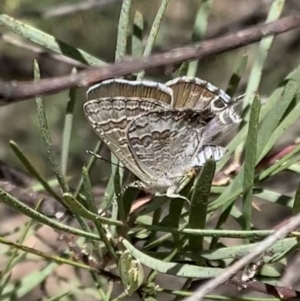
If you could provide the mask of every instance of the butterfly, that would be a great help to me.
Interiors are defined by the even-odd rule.
[[[216,161],[220,160],[226,152],[225,148],[213,144],[213,140],[222,133],[241,121],[235,109],[235,102],[222,90],[203,80],[196,78],[181,77],[163,84],[150,81],[130,81],[122,79],[116,79],[104,81],[89,88],[87,92],[87,101],[83,106],[85,115],[89,123],[100,138],[126,167],[141,180],[139,187],[173,198],[178,197],[179,193],[195,174],[196,170],[202,166],[210,158]]]

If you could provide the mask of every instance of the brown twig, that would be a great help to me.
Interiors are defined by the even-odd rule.
[[[41,80],[37,82],[0,82],[0,100],[2,105],[6,105],[18,101],[30,98],[36,95],[48,94],[58,92],[65,89],[77,86],[88,86],[94,83],[105,79],[122,76],[135,72],[160,66],[164,66],[194,59],[200,59],[206,56],[220,53],[242,47],[258,41],[262,38],[269,35],[274,35],[285,32],[300,26],[300,14],[285,17],[273,22],[259,25],[221,37],[201,42],[160,54],[156,54],[148,57],[137,58],[125,61],[124,60],[115,64],[90,70],[83,71],[76,74],[49,79]]]

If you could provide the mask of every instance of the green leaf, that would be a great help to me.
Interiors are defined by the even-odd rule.
[[[94,166],[96,161],[96,157],[94,156],[90,156],[86,169],[87,169],[87,172],[90,172],[93,167]],[[83,178],[82,176],[77,186],[76,190],[74,194],[74,196],[76,199],[79,195],[83,186]],[[98,141],[94,149],[93,148],[93,153],[98,154],[96,153],[100,152],[103,146],[103,143],[100,141]]]
[[[210,190],[213,178],[215,173],[216,163],[212,160],[208,160],[202,168],[200,174],[195,182],[195,185],[191,199],[191,203],[189,215],[188,227],[192,229],[205,229],[207,216],[207,211],[208,199],[210,194]],[[192,252],[196,254],[203,249],[203,236],[189,236],[189,245]]]
[[[295,163],[298,163],[300,159],[300,155],[298,152],[298,154],[289,159],[271,174],[273,176],[287,169],[289,169],[290,166],[295,165]]]
[[[292,157],[300,151],[300,144],[293,149],[280,159],[274,163],[269,167],[261,172],[262,173],[258,176],[258,180],[261,181],[267,178],[271,175],[273,176],[277,174],[281,170],[282,166],[284,169],[288,169],[289,165],[287,164]]]
[[[169,2],[171,0],[162,0],[161,4],[153,22],[149,35],[144,51],[143,55],[144,57],[148,57],[151,53],[156,39],[158,34],[159,29]],[[142,71],[138,73],[137,80],[142,80],[143,76],[144,78],[145,71]]]
[[[155,210],[153,214],[152,225],[157,225],[159,224],[162,212],[162,208],[159,208]],[[151,231],[151,232],[147,241],[145,244],[146,245],[150,244],[151,242],[155,241],[156,237],[157,231]]]
[[[144,23],[143,16],[139,11],[135,11],[133,26],[133,30],[131,44],[131,50],[132,56],[137,57],[138,57],[142,56],[143,52],[143,37]]]
[[[300,70],[299,66],[296,71],[287,83],[284,89],[283,95],[281,100],[272,108],[262,123],[261,128],[258,135],[258,146],[257,153],[259,157],[258,157],[257,163],[263,158],[268,151],[274,144],[276,141],[270,140],[274,132],[278,126],[280,121],[299,90]]]
[[[143,268],[139,261],[133,258],[129,251],[125,250],[121,255],[118,262],[118,271],[119,271],[122,282],[125,287],[127,294],[130,296],[141,286],[144,280],[144,273]]]
[[[183,62],[176,71],[172,73],[172,78],[175,78],[185,76],[187,74],[188,66],[189,66],[188,62]]]
[[[24,277],[18,285],[15,285],[12,283],[4,289],[3,294],[3,296],[7,295],[8,296],[7,300],[6,298],[2,299],[4,301],[8,301],[12,299],[8,295],[12,295],[15,300],[21,299],[23,297],[30,292],[39,285],[57,268],[57,264],[55,263],[49,263],[49,264],[40,270],[41,271],[34,272]]]
[[[115,55],[115,59],[116,61],[121,59],[126,53],[127,43],[127,38],[129,31],[130,12],[131,8],[132,0],[123,0],[120,16],[118,28],[117,42]]]
[[[174,275],[179,277],[196,278],[200,278],[205,279],[215,277],[225,270],[218,268],[211,268],[203,267],[187,264],[181,264],[173,262],[165,262],[151,257],[143,253],[137,249],[127,240],[124,238],[122,242],[125,247],[131,254],[134,257],[140,261],[144,265],[158,272],[166,274]]]
[[[169,211],[169,216],[168,214],[169,220],[169,226],[171,227],[178,228],[180,223],[181,213],[183,208],[184,202],[182,199],[178,198],[174,199],[173,198],[170,202]],[[179,235],[175,233],[174,235],[173,233],[174,243],[176,247],[177,247],[179,243]]]
[[[291,110],[274,130],[269,137],[263,148],[260,158],[263,158],[272,148],[281,136],[284,135],[288,128],[299,118],[300,114],[300,89],[297,89],[296,94],[295,92],[296,97],[295,98],[298,102],[297,106],[292,106]]]
[[[62,141],[62,148],[61,159],[62,173],[65,177],[67,174],[67,169],[69,153],[69,149],[71,137],[73,122],[74,109],[75,107],[76,90],[75,88],[71,88],[69,92],[69,98],[67,104],[65,118],[63,134]],[[75,69],[72,72],[73,75],[76,72]]]
[[[137,198],[138,195],[140,191],[139,189],[132,187],[131,187],[127,189],[126,190],[123,195],[123,202],[124,212],[127,220],[128,217],[130,213],[131,208],[133,203]],[[128,182],[131,183],[131,181]],[[130,179],[130,176],[129,177]]]
[[[123,197],[121,194],[121,176],[123,175],[123,171],[122,170],[122,175],[120,174],[121,170],[120,172],[121,167],[116,167],[114,164],[118,164],[120,162],[114,157],[116,156],[112,155],[112,164],[113,162],[112,170],[112,174],[111,176],[113,180],[113,189],[110,191],[108,196],[113,195],[111,196],[116,195],[115,196],[112,200],[112,206],[113,204],[112,213],[112,218],[117,220],[119,216],[122,219],[123,223],[126,223],[125,210],[123,204],[123,200],[122,202]],[[113,224],[111,227],[111,232],[113,236],[114,236],[116,229],[116,228]]]
[[[224,206],[217,222],[215,229],[221,229],[222,227],[226,222],[228,218],[232,212],[233,206],[234,208],[234,204],[233,202],[229,204]],[[218,243],[219,239],[218,237],[213,237],[210,244],[209,249],[212,249],[217,248]],[[241,212],[240,215],[242,215]]]
[[[72,295],[72,291],[68,290],[67,291],[60,293],[59,294],[47,299],[48,300],[43,300],[46,301],[61,301],[63,298],[68,297]]]
[[[121,221],[113,220],[108,219],[100,216],[100,215],[94,213],[85,208],[82,204],[75,199],[74,196],[69,193],[64,193],[63,196],[64,199],[69,208],[72,208],[72,212],[76,213],[82,217],[90,220],[95,221],[99,220],[105,223],[108,222],[108,224],[116,226],[123,226],[123,224]]]
[[[48,158],[53,171],[56,176],[57,179],[63,192],[68,192],[69,188],[65,180],[61,170],[57,162],[57,160],[56,155],[52,146],[52,140],[48,125],[43,101],[41,97],[37,95],[35,99],[37,111],[39,124],[42,136],[47,153]],[[34,76],[35,80],[40,79],[40,73],[38,65],[36,61],[35,60],[34,67]]]
[[[243,209],[244,225],[243,229],[247,230],[251,230],[252,210],[253,189],[254,183],[254,178],[256,162],[257,154],[256,156],[257,142],[257,138],[259,117],[261,105],[260,100],[258,96],[256,96],[253,101],[252,108],[251,107],[249,126],[247,138],[245,146],[245,157],[244,170],[243,177],[244,175],[243,186]]]
[[[247,66],[248,59],[248,55],[246,54],[244,54],[239,60],[238,64],[236,69],[232,75],[229,81],[228,87],[226,91],[227,94],[231,96],[233,96],[234,95],[236,91],[242,76],[244,74],[246,66]]]
[[[192,35],[192,40],[195,41],[199,42],[204,39],[208,24],[208,20],[210,13],[213,0],[203,0],[200,5],[196,18],[194,25],[194,29]],[[195,60],[188,63],[187,77],[188,76],[196,77],[198,66],[198,60]]]
[[[18,249],[13,249],[8,260],[5,264],[4,267],[2,267],[0,275],[1,275],[0,286],[0,296],[1,296],[6,286],[9,282],[11,275],[11,271],[14,266],[18,263],[24,261],[27,254],[26,253],[20,254],[18,253]],[[34,220],[29,220],[25,226],[18,241],[18,244],[22,244],[28,234],[30,229],[33,225]],[[35,209],[38,210],[41,204],[41,200],[36,207]]]
[[[91,183],[88,175],[88,171],[86,167],[84,166],[82,170],[83,183],[84,191],[85,199],[86,197],[87,209],[89,210],[96,215],[98,214],[97,210],[93,196],[92,191]],[[117,258],[117,257],[114,251],[113,247],[107,238],[106,232],[105,231],[100,220],[98,219],[94,221],[96,228],[101,239],[105,245],[111,256],[116,262]],[[101,251],[98,242],[92,240],[92,243],[94,248],[97,252],[98,258],[96,259],[101,260]]]
[[[249,77],[248,83],[246,91],[246,95],[243,104],[243,108],[250,104],[255,95],[256,91],[258,91],[261,80],[262,73],[264,65],[274,38],[274,36],[269,36],[262,39],[259,44],[256,52],[255,57]],[[285,2],[284,0],[273,0],[268,15],[266,22],[267,23],[277,20],[280,16]]]
[[[293,214],[295,215],[299,213],[300,211],[300,182],[299,182],[297,190],[295,194],[294,202],[293,207]]]
[[[9,143],[10,146],[16,155],[31,175],[39,181],[43,188],[59,202],[65,206],[61,199],[52,188],[49,184],[40,174],[34,167],[28,159],[20,148],[17,143],[11,140]]]

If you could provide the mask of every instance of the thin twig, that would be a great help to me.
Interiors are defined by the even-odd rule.
[[[276,242],[277,240],[282,239],[300,225],[300,214],[299,214],[289,219],[278,231],[277,231],[252,248],[251,252],[236,262],[231,266],[227,268],[224,272],[217,277],[208,282],[199,288],[192,296],[185,299],[185,301],[200,301],[208,294],[231,278],[240,270],[249,263],[256,259],[259,256],[268,248]]]
[[[112,4],[116,2],[119,2],[121,0],[85,0],[80,2],[76,3],[71,2],[67,4],[56,5],[55,7],[50,7],[46,9],[42,10],[33,10],[21,12],[20,14],[23,18],[24,16],[28,17],[32,16],[33,17],[44,18],[46,19],[54,17],[60,17],[76,13],[83,11],[99,8],[109,4]]]
[[[279,34],[300,26],[300,14],[298,15],[292,15],[267,24],[262,24],[234,33],[219,38],[207,40],[200,43],[196,43],[185,47],[179,48],[160,54],[156,54],[149,57],[137,58],[126,61],[124,60],[113,65],[82,71],[77,74],[41,80],[38,82],[0,82],[0,100],[2,105],[6,105],[18,101],[30,98],[36,95],[49,94],[73,87],[78,86],[88,86],[96,82],[109,78],[123,76],[131,73],[156,67],[169,65],[182,62],[187,60],[200,59],[209,55],[213,55],[245,46],[258,41],[265,36]]]

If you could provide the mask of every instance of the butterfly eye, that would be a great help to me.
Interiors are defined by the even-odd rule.
[[[223,101],[219,96],[218,98],[212,101],[211,104],[211,108],[213,112],[220,111],[224,110],[227,106],[228,105],[224,103],[224,99]]]

